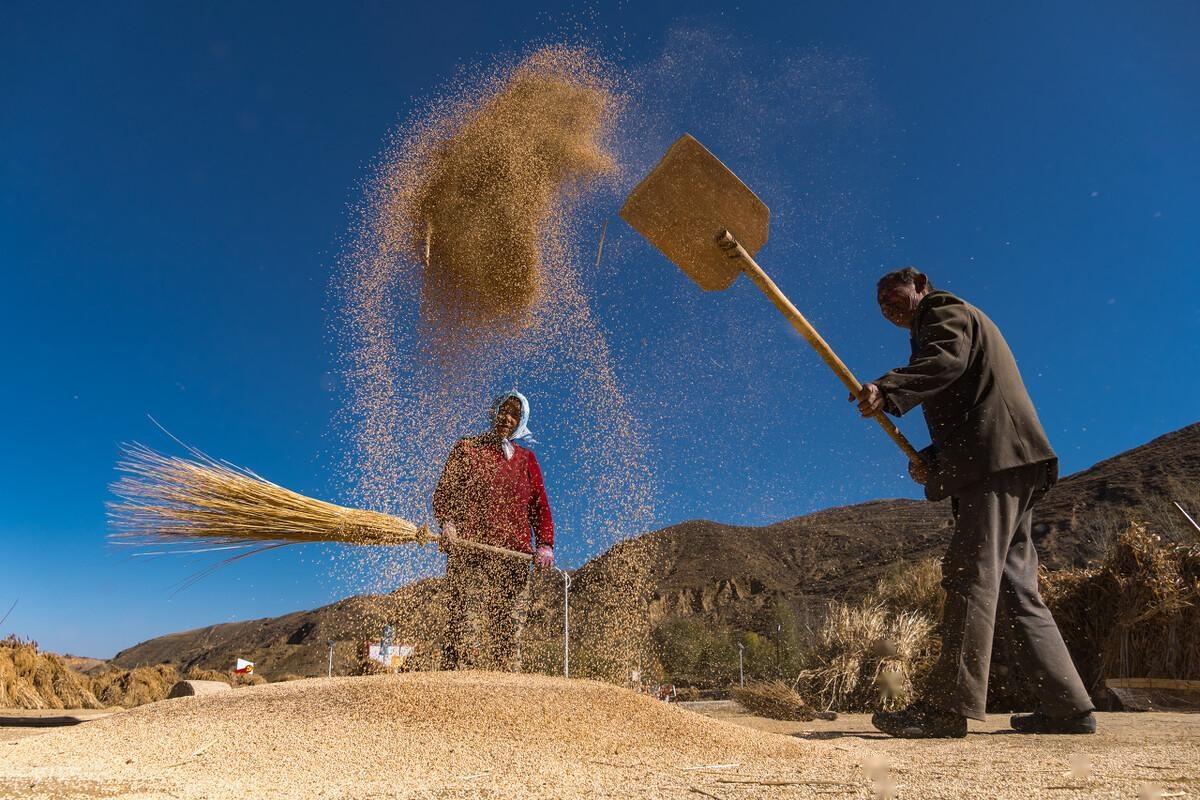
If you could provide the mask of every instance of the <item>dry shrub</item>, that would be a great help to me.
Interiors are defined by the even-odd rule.
[[[803,697],[782,680],[751,682],[744,687],[734,688],[731,693],[734,700],[754,714],[772,719],[792,721],[810,721],[816,718],[816,713]]]
[[[55,654],[39,652],[35,642],[24,642],[14,637],[0,640],[0,708],[40,709],[99,708],[103,705],[90,690],[87,677],[73,672],[61,658]]]
[[[932,663],[934,653],[933,620],[918,612],[893,613],[877,602],[868,601],[855,606],[839,603],[833,604],[823,625],[814,639],[808,659],[811,665],[800,673],[796,683],[802,695],[821,708],[848,711],[861,711],[904,706],[915,697]]]
[[[106,706],[118,706],[129,708],[166,699],[171,687],[180,680],[180,674],[173,666],[161,664],[148,667],[140,667],[130,670],[114,669],[93,678],[92,689],[97,698]]]
[[[1166,545],[1141,523],[1133,523],[1115,539],[1103,560],[1096,567],[1042,574],[1042,593],[1061,629],[1085,683],[1096,693],[1103,694],[1103,679],[1113,677],[1154,677],[1200,679],[1200,547],[1193,545]]]

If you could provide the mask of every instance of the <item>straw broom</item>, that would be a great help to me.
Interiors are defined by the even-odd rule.
[[[271,482],[246,469],[213,459],[189,447],[194,459],[165,455],[137,443],[123,446],[123,455],[116,468],[124,474],[111,488],[120,501],[109,503],[110,539],[137,545],[157,544],[174,545],[202,542],[207,546],[199,551],[256,547],[255,553],[287,544],[329,542],[367,546],[420,545],[443,538],[452,543],[529,559],[527,554],[433,533],[426,526],[379,512],[349,508],[311,498]]]

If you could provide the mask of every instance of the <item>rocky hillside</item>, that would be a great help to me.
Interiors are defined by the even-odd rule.
[[[858,597],[894,563],[940,553],[949,537],[952,522],[948,503],[933,504],[910,500],[882,500],[818,512],[762,527],[741,527],[700,520],[686,522],[625,542],[574,572],[571,605],[573,642],[578,642],[580,667],[600,671],[599,662],[621,660],[619,654],[588,651],[588,643],[652,629],[666,619],[684,617],[770,634],[782,606],[809,624],[820,618],[829,599]],[[440,579],[427,579],[384,596],[353,597],[325,607],[262,620],[223,624],[156,638],[119,653],[113,662],[124,667],[167,662],[177,666],[224,669],[235,656],[256,660],[261,674],[317,675],[327,670],[328,640],[336,640],[334,671],[349,672],[355,663],[355,644],[390,623],[402,640],[419,643],[418,658],[432,665],[441,624]],[[1170,501],[1177,500],[1194,512],[1200,501],[1200,424],[1194,424],[1063,479],[1039,506],[1035,533],[1045,563],[1052,568],[1084,564],[1101,553],[1111,534],[1133,518],[1147,520],[1166,535],[1193,535]],[[562,594],[557,575],[542,575],[537,584],[527,640],[528,659],[542,668],[555,669],[561,652]],[[647,586],[648,605],[632,608],[624,599]]]

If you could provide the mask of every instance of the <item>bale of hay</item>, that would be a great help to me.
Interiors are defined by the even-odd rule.
[[[744,687],[739,687],[732,690],[732,698],[749,711],[757,715],[773,719],[789,721],[811,721],[816,718],[829,719],[836,718],[836,714],[829,712],[820,712],[814,709],[790,686],[781,680],[752,682]]]
[[[1082,679],[1099,705],[1108,701],[1105,679],[1136,677],[1200,680],[1200,545],[1167,544],[1140,523],[1132,523],[1114,538],[1105,556],[1093,567],[1041,572],[1040,590],[1058,625]],[[919,695],[940,646],[934,636],[945,595],[940,585],[940,561],[930,559],[894,566],[859,605],[836,604],[805,656],[808,665],[796,683],[801,695],[816,707],[861,710],[904,705]],[[1005,641],[1000,625],[994,648],[989,711],[1029,709],[1035,702],[1029,677],[1003,663],[1013,644]]]
[[[232,691],[232,687],[226,682],[218,680],[189,680],[179,681],[173,685],[167,695],[168,699],[175,698],[216,694],[222,692]]]

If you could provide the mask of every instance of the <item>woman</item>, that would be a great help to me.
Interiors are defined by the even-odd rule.
[[[460,666],[510,670],[520,627],[516,619],[519,602],[530,586],[527,559],[484,551],[453,541],[478,542],[533,556],[533,561],[539,568],[553,567],[554,527],[540,467],[532,451],[517,444],[516,440],[532,441],[527,425],[530,409],[527,398],[514,390],[498,396],[491,406],[491,428],[486,434],[460,439],[452,448],[433,496],[433,511],[442,529],[448,557],[446,579],[448,618],[442,661],[443,669],[456,669]],[[471,617],[481,617],[490,640],[480,653],[468,640]]]

